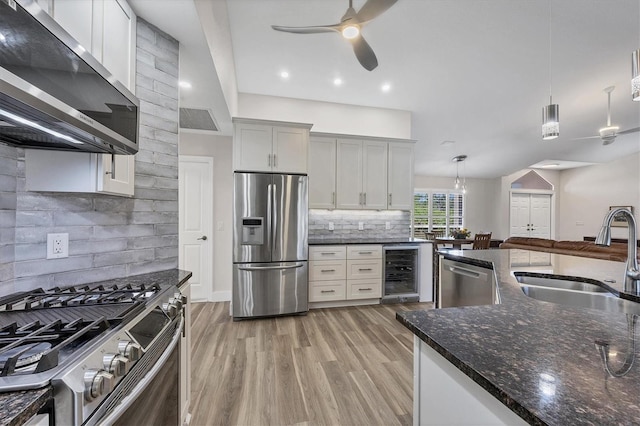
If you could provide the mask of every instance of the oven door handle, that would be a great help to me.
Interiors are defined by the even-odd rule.
[[[147,389],[148,384],[153,380],[158,373],[164,366],[178,344],[179,343],[184,325],[184,318],[182,317],[170,343],[153,367],[121,402],[115,408],[111,413],[99,420],[100,425],[112,425],[131,405],[138,397],[143,392]]]

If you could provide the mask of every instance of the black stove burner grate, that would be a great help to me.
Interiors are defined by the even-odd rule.
[[[0,377],[12,375],[20,371],[15,369],[28,351],[44,342],[51,343],[42,352],[35,355],[29,354],[35,358],[35,368],[29,370],[29,372],[37,373],[45,371],[57,366],[59,361],[59,351],[80,341],[87,341],[108,329],[112,325],[103,317],[102,317],[94,321],[84,321],[79,319],[70,323],[64,323],[60,320],[43,325],[38,320],[20,328],[16,322],[0,328],[0,362],[2,366]]]
[[[85,285],[62,288],[57,287],[49,290],[38,289],[27,292],[18,293],[0,299],[0,311],[16,311],[42,309],[56,307],[65,307],[91,305],[99,305],[140,301],[145,300],[160,291],[160,286],[156,284],[150,286],[125,284],[119,285],[115,284],[110,286],[98,285]]]

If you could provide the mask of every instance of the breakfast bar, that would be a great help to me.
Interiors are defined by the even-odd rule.
[[[615,295],[634,302],[640,301],[638,294],[623,293],[625,263],[552,254],[550,264],[534,266],[512,266],[511,258],[522,258],[521,250],[451,250],[440,253],[444,258],[492,269],[495,275],[499,293],[499,303],[491,305],[404,312],[398,312],[396,318],[415,334],[414,359],[414,424],[435,424],[445,422],[463,424],[483,418],[474,410],[474,404],[486,406],[493,423],[513,424],[519,421],[531,424],[630,424],[640,419],[640,407],[637,403],[640,369],[633,361],[637,355],[635,344],[636,316],[541,301],[526,296],[513,273],[545,278],[561,277],[598,284]],[[433,392],[428,391],[434,376],[428,372],[434,372],[466,388],[474,396],[467,398],[464,392],[446,395],[446,385],[439,388],[443,403],[434,410]],[[425,369],[424,357],[434,361],[436,368]],[[456,403],[446,403],[447,398]]]

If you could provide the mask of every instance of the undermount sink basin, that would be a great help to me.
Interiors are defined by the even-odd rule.
[[[620,298],[597,284],[552,278],[548,278],[520,275],[513,274],[519,282],[524,295],[538,300],[570,306],[595,309],[610,312],[640,315],[640,304],[632,301]]]

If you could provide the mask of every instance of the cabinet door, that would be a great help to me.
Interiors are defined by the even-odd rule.
[[[180,396],[179,396],[181,419],[180,424],[186,424],[185,421],[189,413],[190,403],[191,379],[190,371],[191,367],[191,289],[191,285],[188,281],[180,289],[183,296],[187,298],[187,302],[183,305],[184,321],[184,330],[183,335],[180,341]]]
[[[321,208],[332,209],[336,207],[335,199],[336,193],[336,140],[325,138],[311,138],[310,141],[308,166],[309,186],[309,208]]]
[[[389,143],[388,174],[388,208],[396,210],[411,210],[413,202],[413,145],[404,143]]]
[[[79,42],[86,51],[92,53],[93,31],[92,22],[94,7],[94,2],[85,0],[54,0],[52,4],[52,17],[75,39]]]
[[[359,209],[363,208],[362,203],[362,172],[363,168],[362,161],[362,142],[353,140],[344,139],[337,139],[337,146],[336,190],[336,207],[339,209]]]
[[[135,17],[127,4],[117,0],[104,0],[103,28],[102,49],[102,63],[111,73],[114,77],[130,90],[133,91],[135,70],[134,64],[135,52]]]
[[[274,172],[289,173],[297,173],[306,174],[308,170],[307,166],[309,141],[308,130],[300,128],[273,127],[272,167]]]
[[[101,165],[98,169],[98,191],[112,194],[134,196],[134,191],[135,157],[130,155],[100,154]]]
[[[234,147],[234,171],[265,171],[270,172],[272,168],[272,127],[267,125],[240,123],[235,124],[233,147]]]
[[[363,141],[363,168],[362,183],[364,196],[363,199],[363,208],[368,209],[387,209],[387,154],[388,144],[385,142]]]

